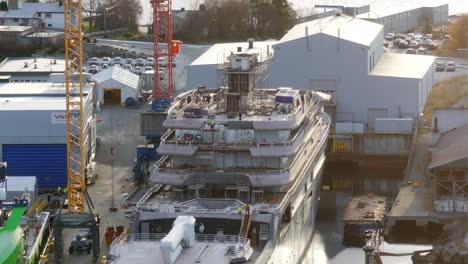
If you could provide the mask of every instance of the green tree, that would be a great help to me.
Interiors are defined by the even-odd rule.
[[[0,11],[8,11],[8,5],[6,1],[1,1],[0,4]]]

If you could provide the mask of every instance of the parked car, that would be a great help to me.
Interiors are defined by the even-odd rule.
[[[124,66],[124,70],[125,69],[129,71],[132,72],[133,67],[132,66],[131,64],[125,64]]]
[[[451,41],[452,41],[452,36],[450,35],[444,35],[444,40]]]
[[[409,48],[406,52],[406,54],[417,54],[417,50],[413,48]]]
[[[433,42],[434,43],[429,44],[427,48],[429,49],[427,50],[437,50],[438,49],[438,45],[437,44]]]
[[[97,73],[99,69],[97,65],[90,65],[88,71],[88,73],[96,74]]]
[[[399,49],[404,49],[408,47],[408,42],[405,40],[402,39],[398,41],[397,46]]]
[[[420,47],[419,49],[418,47],[417,54],[422,55],[428,55],[428,50],[426,48],[422,47]]]
[[[105,65],[104,64],[110,65],[111,61],[112,60],[108,57],[104,57],[101,61],[101,65]]]
[[[144,72],[149,71],[153,71],[154,70],[152,66],[145,66],[144,71]]]
[[[134,70],[133,71],[135,74],[140,75],[143,73],[143,67],[139,66],[135,66]]]
[[[405,35],[403,34],[396,34],[394,38],[395,39],[405,39]]]
[[[395,37],[395,34],[393,33],[387,33],[387,35],[383,38],[388,41],[392,41]]]
[[[427,38],[432,39],[433,37],[433,35],[431,34],[425,34],[424,36],[425,40]]]
[[[436,65],[435,70],[440,72],[441,71],[445,71],[445,63],[438,61],[440,62],[436,62]]]
[[[167,65],[167,60],[164,58],[158,58],[158,65],[162,67],[166,67]]]
[[[145,62],[146,61],[142,58],[138,58],[133,62],[135,62],[135,66],[144,66]]]
[[[99,59],[96,57],[94,57],[89,60],[89,65],[99,65]]]
[[[125,64],[128,64],[133,65],[133,59],[131,58],[126,58],[125,60]]]
[[[115,57],[112,62],[112,65],[116,65],[117,64],[121,66],[123,63],[123,61],[121,57]]]
[[[416,41],[412,41],[409,45],[408,47],[411,49],[417,49],[419,46],[417,42]]]
[[[101,69],[102,70],[108,69],[109,67],[109,65],[107,64],[102,64]]]
[[[162,80],[165,78],[165,74],[164,71],[160,70],[159,72],[158,70],[159,79]]]
[[[450,71],[455,71],[456,69],[456,67],[455,62],[451,61],[449,62],[448,62],[446,66],[446,70],[447,72]]]

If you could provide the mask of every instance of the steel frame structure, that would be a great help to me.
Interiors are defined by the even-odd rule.
[[[66,127],[67,149],[67,171],[68,181],[67,185],[69,205],[69,212],[74,213],[84,213],[85,205],[86,180],[85,178],[84,131],[83,108],[84,102],[83,98],[82,51],[82,11],[81,0],[64,0],[65,33],[65,63],[66,107]]]
[[[172,49],[173,42],[172,35],[172,0],[149,0],[153,8],[153,42],[154,70],[154,85],[153,98],[157,99],[160,98],[171,98],[174,90],[173,69],[173,62],[175,54],[173,54]],[[166,63],[166,72],[164,80],[159,80],[160,65],[160,59]]]

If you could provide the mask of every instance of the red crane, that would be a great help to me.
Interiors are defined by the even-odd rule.
[[[179,54],[181,42],[172,39],[172,0],[149,0],[153,8],[153,40],[154,70],[154,86],[153,99],[168,99],[172,97],[174,90],[173,67],[173,62],[175,55]],[[161,70],[164,74],[164,78],[159,78]]]

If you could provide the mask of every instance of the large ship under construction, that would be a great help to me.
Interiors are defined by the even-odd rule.
[[[157,150],[163,157],[150,168],[150,180],[161,189],[156,196],[137,205],[138,209],[132,231],[116,240],[111,246],[109,258],[110,263],[178,263],[264,263],[300,263],[311,241],[320,193],[321,180],[330,125],[330,117],[324,112],[324,106],[331,98],[327,95],[319,92],[286,88],[259,88],[257,84],[266,65],[258,59],[259,54],[251,50],[232,52],[226,63],[221,65],[225,85],[214,89],[202,87],[181,94],[174,99],[167,112],[167,117],[163,124],[166,131]]]

